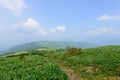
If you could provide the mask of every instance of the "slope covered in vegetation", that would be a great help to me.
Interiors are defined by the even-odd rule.
[[[47,80],[67,80],[69,79],[71,80],[76,77],[76,80],[119,80],[120,78],[120,46],[104,46],[106,47],[90,48],[86,49],[76,48],[68,48],[70,49],[59,48],[41,49],[28,51],[24,52],[19,52],[2,56],[0,58],[0,79],[4,80],[9,79],[15,79],[19,80],[23,79],[24,80],[29,79],[33,79],[42,80],[40,79]],[[71,77],[73,78],[70,79],[70,77]],[[69,78],[67,78],[68,75]],[[61,69],[62,68],[64,69]]]
[[[0,58],[0,80],[67,80],[67,76],[66,75],[60,68],[57,64],[50,60],[49,60],[45,57],[37,55],[27,56],[22,55],[15,57],[3,58],[5,57]]]
[[[50,57],[56,61],[60,64],[61,64],[70,68],[71,68],[83,78],[85,79],[96,80],[104,80],[102,79],[108,80],[106,79],[111,80],[116,80],[120,79],[120,46],[107,46],[103,47],[94,48],[84,49],[78,49],[72,48],[70,49],[66,52],[62,54],[57,54],[49,55],[49,57]]]

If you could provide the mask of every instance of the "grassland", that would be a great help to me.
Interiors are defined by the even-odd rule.
[[[35,55],[31,55],[33,56],[25,56],[25,57],[20,59],[20,57],[19,56],[15,57],[3,58],[5,57],[0,58],[0,80],[67,80],[67,76],[66,75],[60,68],[57,64],[50,60],[49,61],[46,57]]]
[[[28,79],[37,80],[68,80],[67,76],[66,75],[64,71],[63,73],[63,69],[60,69],[63,67],[67,69],[65,70],[71,70],[73,74],[77,74],[78,77],[79,75],[79,79],[77,80],[120,80],[120,46],[107,46],[103,47],[94,48],[82,49],[76,49],[75,51],[75,47],[73,51],[69,50],[61,49],[39,49],[36,51],[32,50],[34,51],[23,52],[19,52],[1,57],[0,60],[0,80],[7,80],[5,79],[11,80],[9,79],[16,80],[14,79],[21,80],[30,80]],[[25,56],[26,57],[21,60],[19,55],[21,54],[28,54],[23,56]],[[15,55],[16,56],[11,56],[11,55]],[[69,74],[69,71],[65,71],[68,72]],[[60,67],[61,65],[62,67]]]
[[[59,63],[72,69],[78,74],[83,78],[81,79],[90,80],[119,80],[120,78],[120,46],[107,46],[103,47],[93,48],[86,49],[82,49],[78,54],[74,54],[74,51],[73,54],[75,55],[73,55],[68,52],[64,52],[66,53],[60,54],[61,53],[49,55],[49,57],[50,57]]]

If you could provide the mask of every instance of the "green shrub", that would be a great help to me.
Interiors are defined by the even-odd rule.
[[[19,57],[20,61],[21,60],[25,59],[25,55],[24,54],[20,54]]]
[[[67,52],[64,53],[64,57],[65,55],[72,56],[81,54],[81,50],[83,49],[80,48],[69,48]]]

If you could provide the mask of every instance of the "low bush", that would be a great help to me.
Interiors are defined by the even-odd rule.
[[[81,54],[81,50],[83,49],[79,48],[69,48],[67,52],[64,53],[64,56],[68,55],[66,56],[72,56]]]

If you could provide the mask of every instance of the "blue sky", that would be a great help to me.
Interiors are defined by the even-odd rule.
[[[65,41],[72,41],[87,42],[99,44],[120,44],[120,0],[0,0],[0,50],[1,50],[17,44],[20,44],[33,41],[46,40]]]

